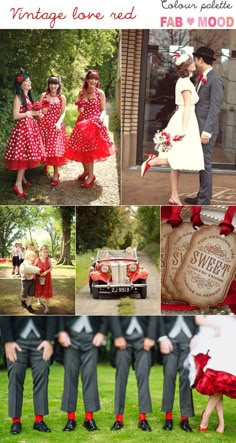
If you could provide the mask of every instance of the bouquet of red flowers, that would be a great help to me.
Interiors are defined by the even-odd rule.
[[[169,136],[171,135],[164,130],[160,131],[159,129],[154,136],[153,140],[155,144],[154,150],[163,152],[167,152],[173,147],[172,142],[174,141],[178,141],[181,139],[177,136],[173,137]]]
[[[32,105],[32,109],[35,111],[40,111],[41,110],[41,106],[40,102],[34,102]]]
[[[47,98],[43,98],[42,103],[42,108],[49,108],[50,104],[49,100]]]

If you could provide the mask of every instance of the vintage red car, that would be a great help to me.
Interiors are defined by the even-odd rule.
[[[148,271],[142,267],[139,263],[136,249],[130,247],[125,250],[100,250],[98,251],[96,260],[93,260],[93,264],[90,268],[89,277],[89,281],[90,291],[94,299],[98,299],[100,293],[104,293],[121,294],[130,293],[135,291],[139,293],[141,298],[144,299],[147,297],[147,283]]]

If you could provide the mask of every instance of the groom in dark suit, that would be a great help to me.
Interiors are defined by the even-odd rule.
[[[152,412],[152,408],[149,384],[149,375],[152,362],[151,351],[155,344],[157,335],[157,317],[153,316],[125,316],[123,317],[115,316],[110,318],[110,329],[112,333],[114,348],[113,347],[114,354],[112,363],[116,370],[115,401],[115,407],[116,419],[111,429],[113,431],[118,431],[124,426],[123,421],[123,416],[125,405],[126,389],[130,366],[133,366],[137,380],[139,405],[139,420],[138,427],[143,431],[151,432],[151,428],[146,417],[146,412]]]
[[[224,93],[224,83],[222,77],[213,69],[212,65],[215,60],[213,50],[206,47],[200,47],[197,51],[193,53],[195,65],[198,72],[199,81],[196,88],[199,97],[199,101],[196,105],[196,114],[198,122],[204,157],[205,169],[199,172],[200,184],[200,188],[196,198],[187,197],[184,201],[188,204],[195,205],[209,205],[212,197],[212,154],[217,138],[219,131],[219,116],[221,109]]]
[[[56,318],[50,317],[17,317],[5,316],[1,318],[2,339],[5,347],[9,383],[8,390],[9,416],[12,417],[11,434],[15,435],[20,433],[22,428],[21,423],[24,383],[27,366],[30,365],[33,378],[33,392],[35,419],[33,429],[42,432],[51,432],[43,420],[43,416],[48,414],[48,381],[50,360],[53,353],[53,348],[56,331]]]
[[[180,413],[181,411],[180,425],[181,429],[187,432],[193,432],[189,424],[188,417],[194,416],[194,410],[193,406],[192,393],[190,386],[188,375],[189,375],[188,370],[184,367],[184,363],[190,351],[190,343],[191,339],[196,333],[198,329],[195,323],[195,318],[192,316],[161,316],[159,320],[160,324],[160,335],[159,340],[160,350],[163,355],[164,376],[163,385],[162,411],[166,413],[165,417],[164,430],[171,431],[173,427],[173,419],[172,414],[175,392],[175,388],[177,373],[179,374]]]

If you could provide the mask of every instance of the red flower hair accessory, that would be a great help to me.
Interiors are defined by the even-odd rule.
[[[24,79],[25,78],[21,75],[19,75],[16,77],[16,81],[19,83],[22,83]]]

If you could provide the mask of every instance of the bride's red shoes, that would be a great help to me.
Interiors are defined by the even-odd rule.
[[[141,177],[143,177],[150,168],[151,167],[150,162],[150,161],[156,157],[154,154],[145,154],[143,155],[148,156],[148,159],[144,162],[142,163],[141,168]]]
[[[201,425],[199,425],[199,431],[202,432],[206,432],[208,430],[208,426],[206,427],[201,427]],[[205,411],[203,411],[201,415],[201,419],[203,419],[203,416]]]
[[[27,195],[25,191],[21,192],[19,190],[16,184],[15,184],[12,189],[13,189],[13,190],[17,195],[19,197],[23,197]]]

